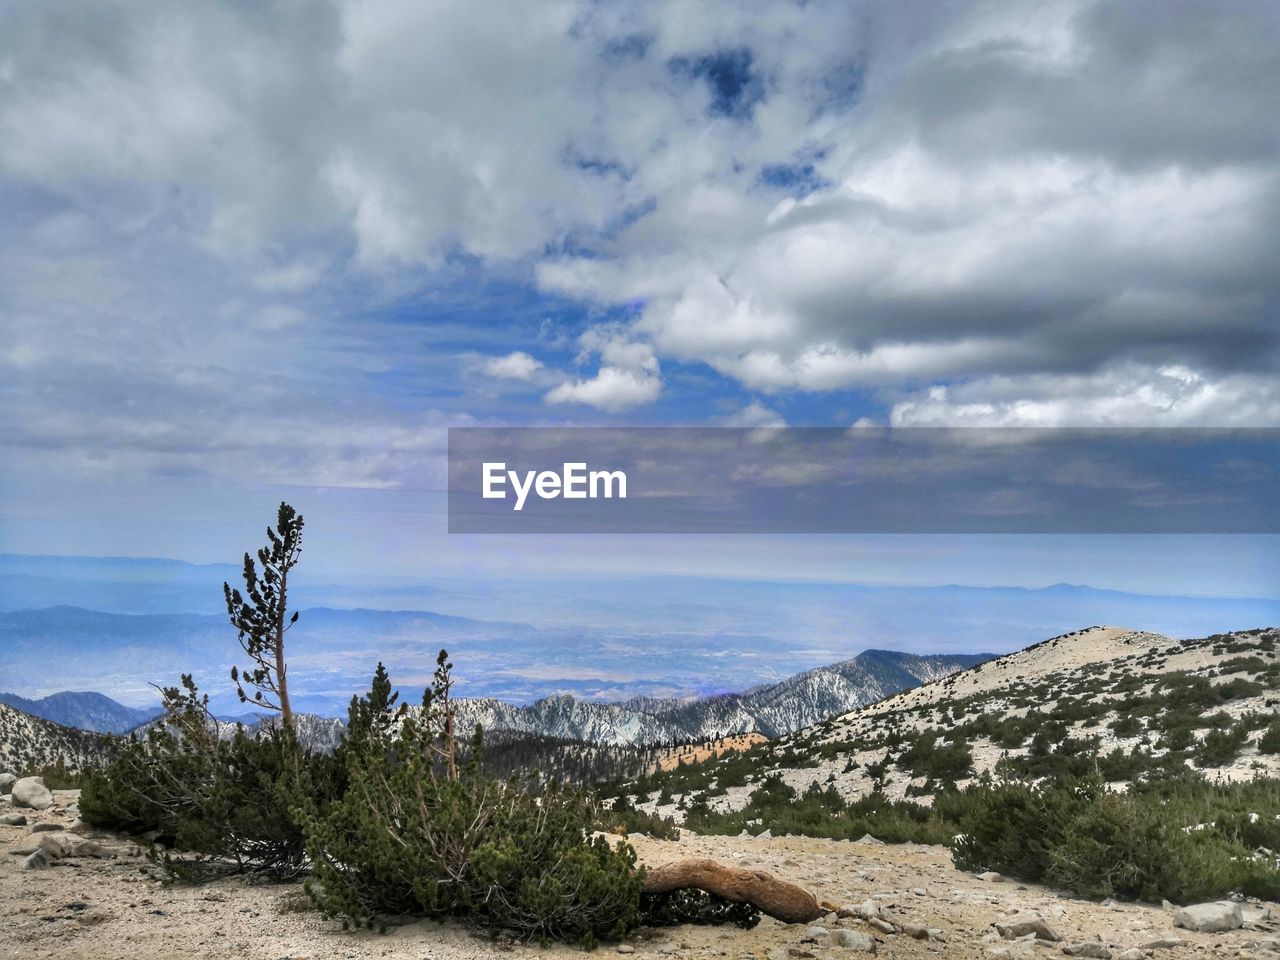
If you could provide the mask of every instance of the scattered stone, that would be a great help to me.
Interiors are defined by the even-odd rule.
[[[994,883],[1003,882],[1004,878],[1001,874],[993,871],[988,871],[978,874],[977,875],[977,879],[985,882]]]
[[[810,926],[806,931],[805,935],[802,939],[802,942],[818,942],[826,940],[830,935],[829,931],[825,928],[821,926]]]
[[[897,932],[897,927],[892,923],[878,916],[870,916],[865,918],[866,923],[883,933],[888,934],[893,934]]]
[[[8,814],[0,815],[0,825],[19,827],[27,825],[27,819],[25,815],[14,813]]]
[[[66,856],[68,851],[68,846],[62,834],[46,833],[30,835],[14,844],[9,849],[9,853],[16,855],[28,855],[38,851],[44,853],[49,859],[60,859]]]
[[[66,857],[81,857],[104,858],[110,856],[109,852],[100,844],[95,841],[66,834],[63,839],[66,846]]]
[[[918,887],[912,889],[912,895],[919,897],[927,897],[928,893],[926,889]]]
[[[1051,942],[1060,942],[1063,938],[1056,932],[1040,917],[1033,915],[1025,915],[1002,921],[997,921],[994,925],[997,932],[1002,939],[1011,940],[1032,936],[1036,939]]]
[[[0,795],[8,794],[18,779],[13,773],[6,772],[0,774]]]
[[[1069,956],[1089,958],[1093,960],[1112,960],[1112,952],[1106,945],[1098,941],[1085,941],[1080,943],[1070,944],[1063,948],[1063,953]]]
[[[865,834],[856,841],[856,843],[880,846],[885,845],[885,842],[869,834]]]
[[[1166,949],[1172,949],[1184,945],[1185,941],[1179,938],[1173,937],[1163,937],[1148,942],[1142,945],[1143,950]]]
[[[25,807],[37,810],[44,810],[53,805],[54,800],[53,795],[45,786],[41,778],[37,777],[25,777],[13,783],[11,796],[13,805],[17,807]]]
[[[834,931],[831,941],[834,945],[861,952],[876,953],[876,941],[871,935],[855,931],[842,929]]]
[[[1116,955],[1116,960],[1145,960],[1146,954],[1142,949],[1134,947],[1123,951]]]
[[[772,833],[770,829],[766,829],[754,838],[758,840],[769,839],[773,837]]]
[[[635,952],[635,948],[628,944],[621,944],[616,947],[616,952],[620,954],[632,954]]]
[[[1244,924],[1241,904],[1223,901],[1187,906],[1177,911],[1174,916],[1174,926],[1198,932],[1225,932],[1238,929]]]
[[[41,822],[33,825],[30,832],[33,834],[44,832],[63,832],[63,827],[59,824],[51,822]]]
[[[901,930],[902,933],[911,938],[919,940],[928,940],[932,938],[933,934],[930,929],[913,924],[903,924]]]
[[[24,859],[21,865],[21,870],[41,870],[51,868],[51,863],[42,850],[36,850]]]

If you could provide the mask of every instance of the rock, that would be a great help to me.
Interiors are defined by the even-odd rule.
[[[871,916],[864,919],[866,923],[883,933],[888,934],[893,934],[897,932],[896,926],[892,923],[877,916]]]
[[[1148,942],[1142,945],[1142,949],[1146,950],[1165,949],[1171,949],[1179,947],[1186,943],[1182,939],[1174,937],[1163,937]]]
[[[1238,929],[1243,925],[1243,915],[1241,906],[1237,903],[1220,901],[1187,906],[1177,911],[1174,916],[1174,926],[1198,932],[1225,932]]]
[[[766,829],[755,837],[756,840],[769,839],[773,837],[772,833],[770,829]]]
[[[1032,936],[1036,939],[1051,942],[1058,942],[1063,939],[1040,917],[1033,915],[1023,915],[1003,921],[997,921],[994,925],[997,932],[1003,940],[1015,940],[1023,937]]]
[[[0,795],[6,794],[10,793],[11,789],[18,779],[13,773],[6,772],[0,774]]]
[[[51,860],[60,859],[66,856],[69,847],[63,834],[47,833],[31,834],[9,848],[9,853],[17,855],[27,855],[37,852],[41,852]]]
[[[1112,952],[1106,945],[1098,941],[1086,941],[1068,945],[1063,948],[1063,953],[1069,956],[1089,958],[1093,960],[1111,960]]]
[[[15,807],[25,807],[37,810],[44,810],[52,806],[54,801],[53,794],[45,787],[41,778],[37,777],[28,777],[16,781],[12,788],[12,801]]]
[[[27,825],[27,819],[23,814],[10,814],[0,815],[0,825],[19,827]]]
[[[42,850],[36,850],[24,859],[21,865],[21,870],[41,870],[51,868],[51,863]]]
[[[985,882],[996,883],[1003,882],[1004,878],[1001,874],[993,871],[988,871],[977,875],[977,879]]]
[[[105,848],[95,841],[67,834],[64,838],[66,850],[65,857],[81,857],[106,858],[111,855]]]
[[[913,924],[903,924],[901,929],[904,934],[914,939],[921,940],[927,940],[932,938],[932,932],[927,928]]]
[[[616,952],[620,954],[632,954],[635,952],[635,948],[628,944],[621,944],[616,947]]]
[[[880,846],[885,845],[885,842],[869,834],[865,834],[854,842],[861,844],[875,845]]]
[[[834,945],[861,952],[876,953],[876,941],[871,935],[855,931],[841,929],[833,932],[831,941]]]
[[[41,822],[33,825],[30,832],[33,834],[44,832],[63,832],[63,828],[60,824],[49,822]]]
[[[806,931],[805,936],[802,938],[804,942],[818,942],[826,940],[830,935],[829,931],[825,928],[821,926],[810,926]]]
[[[1137,948],[1131,948],[1121,952],[1116,955],[1116,960],[1145,960],[1146,956],[1145,952],[1141,949]]]

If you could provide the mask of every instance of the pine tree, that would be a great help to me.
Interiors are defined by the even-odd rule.
[[[244,555],[243,575],[245,595],[224,582],[224,595],[231,624],[237,629],[239,642],[253,665],[243,670],[233,667],[230,673],[241,701],[280,713],[282,725],[291,728],[293,715],[290,702],[285,651],[285,634],[298,620],[298,611],[289,616],[287,609],[288,575],[300,557],[303,519],[289,504],[282,502],[279,507],[276,528],[267,527],[266,533],[269,543],[257,551],[257,559],[262,568],[261,580],[249,552]],[[253,688],[252,698],[246,691],[246,687]]]

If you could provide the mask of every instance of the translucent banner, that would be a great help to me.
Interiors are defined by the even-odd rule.
[[[1280,430],[963,428],[694,428],[452,428],[449,432],[449,531],[464,533],[1280,533]]]

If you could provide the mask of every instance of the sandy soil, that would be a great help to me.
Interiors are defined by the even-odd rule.
[[[300,905],[301,886],[250,886],[232,879],[197,888],[161,886],[126,838],[105,838],[108,859],[66,859],[43,871],[21,871],[22,856],[0,854],[0,958],[112,958],[231,957],[259,960],[361,960],[374,957],[441,960],[513,955],[523,958],[581,955],[575,948],[493,943],[456,925],[410,924],[385,935],[346,932]],[[1181,946],[1153,949],[1150,955],[1171,960],[1203,956],[1248,956],[1251,944],[1280,930],[1280,909],[1263,904],[1249,907],[1250,929],[1223,934],[1194,934],[1174,929],[1172,915],[1158,908],[1130,905],[1108,906],[1060,898],[1047,889],[1004,882],[988,883],[954,869],[944,848],[910,845],[895,846],[789,838],[762,840],[687,836],[676,842],[633,840],[643,860],[654,864],[685,857],[710,856],[727,863],[764,869],[810,887],[822,899],[845,905],[875,900],[892,923],[937,928],[941,935],[925,941],[880,933],[856,919],[820,921],[829,932],[844,928],[876,935],[879,956],[893,958],[1062,956],[1062,946],[999,941],[990,924],[1012,915],[1034,910],[1069,942],[1101,938],[1118,952],[1169,936],[1184,941]],[[600,954],[634,950],[635,956],[771,960],[863,956],[850,949],[807,942],[808,925],[787,926],[767,919],[755,929],[680,927],[641,933],[624,946],[606,945]],[[29,818],[69,825],[74,817],[74,795],[63,795],[56,809]],[[0,845],[5,849],[28,836],[31,827],[0,827]]]
[[[707,742],[691,747],[681,747],[661,755],[655,766],[657,770],[664,771],[671,770],[682,764],[702,763],[713,756],[718,757],[729,751],[745,751],[758,744],[767,742],[767,738],[758,732],[750,732],[723,738],[719,740]]]

